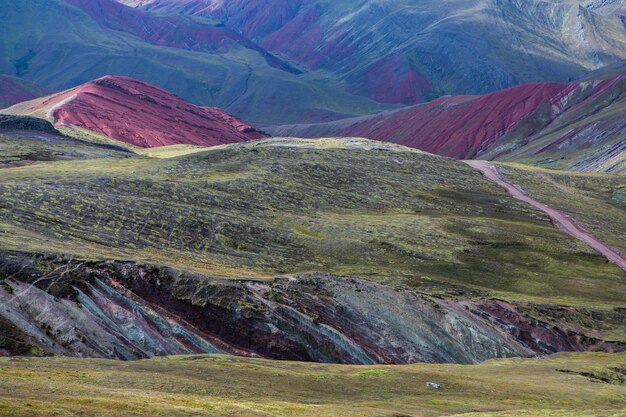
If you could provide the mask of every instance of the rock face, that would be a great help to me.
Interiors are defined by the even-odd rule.
[[[589,338],[560,326],[535,320],[515,306],[498,300],[442,300],[362,280],[322,274],[309,274],[278,279],[272,282],[234,281],[179,273],[172,270],[115,262],[92,264],[47,257],[17,258],[4,254],[2,265],[0,329],[13,335],[10,341],[0,338],[0,351],[5,354],[35,352],[80,356],[132,359],[171,354],[219,352],[267,358],[355,364],[428,362],[473,363],[493,358],[593,349],[622,350],[625,346]],[[43,274],[34,265],[47,265],[49,271]]]
[[[446,156],[464,159],[502,159],[545,158],[567,152],[592,152],[587,159],[573,160],[572,164],[578,163],[580,170],[591,170],[622,151],[626,120],[623,116],[626,106],[626,75],[607,79],[570,83],[536,83],[523,85],[481,96],[453,96],[443,97],[429,103],[367,117],[348,119],[324,124],[284,126],[268,129],[275,135],[312,137],[339,136],[359,136],[401,144]]]
[[[265,134],[219,109],[195,106],[170,93],[145,83],[126,77],[107,76],[78,87],[46,97],[14,106],[4,111],[15,114],[30,114],[48,119],[57,126],[76,126],[90,130],[130,144],[146,148],[177,144],[185,144],[207,146],[238,142],[267,137]]]

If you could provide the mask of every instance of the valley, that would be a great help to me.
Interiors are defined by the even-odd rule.
[[[626,412],[626,11],[622,0],[12,0],[0,5],[0,417],[202,416],[463,417],[618,417]]]

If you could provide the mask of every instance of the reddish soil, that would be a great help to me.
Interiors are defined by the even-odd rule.
[[[409,105],[424,102],[425,100],[424,94],[432,89],[429,81],[413,69],[410,64],[406,59],[395,56],[388,56],[370,65],[367,69],[364,74],[359,74],[352,80],[351,92],[367,96],[379,102],[390,103],[401,103]]]
[[[523,85],[480,96],[446,96],[429,103],[415,106],[395,112],[389,112],[362,119],[336,132],[336,136],[357,136],[392,142],[420,149],[429,152],[462,159],[474,158],[483,152],[499,144],[507,136],[529,137],[546,126],[565,110],[578,108],[613,86],[619,84],[621,77],[594,83],[535,83]]]
[[[107,76],[70,90],[50,96],[35,104],[34,110],[47,110],[49,118],[53,118],[55,126],[75,125],[138,146],[146,148],[178,144],[209,146],[246,141],[266,137],[265,134],[219,109],[195,106],[172,94],[148,84],[126,77],[117,77]]]

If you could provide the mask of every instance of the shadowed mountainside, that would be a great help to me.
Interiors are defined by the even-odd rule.
[[[131,158],[137,156],[121,147],[111,143],[94,143],[66,136],[54,128],[50,122],[34,117],[8,115],[0,114],[0,168],[9,167],[15,167],[33,164],[37,162],[84,159],[107,158]]]
[[[39,86],[33,83],[16,77],[0,74],[0,109],[21,102],[25,101],[51,93],[50,90]]]

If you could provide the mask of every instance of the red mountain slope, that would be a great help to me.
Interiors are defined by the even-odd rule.
[[[170,93],[145,83],[126,77],[107,76],[72,89],[11,107],[5,111],[14,114],[31,115],[49,119],[57,126],[78,126],[138,146],[147,148],[177,144],[186,144],[208,146],[245,141],[265,137],[265,134],[219,109],[195,106]]]
[[[626,98],[626,74],[612,79],[569,83],[533,83],[515,87],[480,96],[447,96],[428,103],[391,112],[317,125],[284,126],[270,129],[270,133],[277,135],[313,137],[330,136],[356,136],[392,142],[451,157],[468,158],[499,159],[506,154],[542,143],[542,148],[535,151],[540,153],[549,150],[549,145],[561,146],[573,130],[580,131],[587,126],[605,125],[605,133],[612,132],[623,139],[626,120],[621,112]]]
[[[487,149],[505,134],[526,120],[530,122],[527,128],[531,129],[539,123],[550,120],[560,110],[559,105],[568,95],[577,93],[578,85],[550,84],[529,84],[482,96],[452,96],[439,99],[422,106],[417,106],[405,111],[397,112],[390,116],[376,117],[343,130],[342,135],[360,136],[391,141],[447,156],[462,158],[471,157]]]

